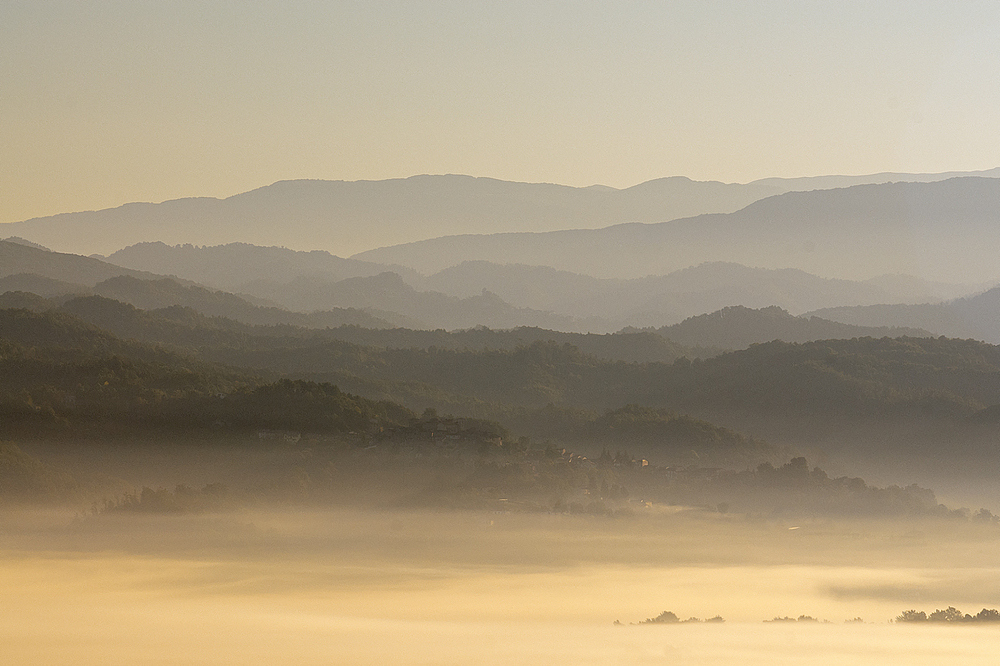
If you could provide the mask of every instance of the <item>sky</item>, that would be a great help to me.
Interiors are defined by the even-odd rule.
[[[668,175],[738,183],[773,176],[976,170],[1000,167],[1000,2],[753,2],[378,1],[0,0],[0,223],[40,216],[193,196],[224,197],[286,179],[378,180],[427,173],[459,173],[520,181],[625,187]]]

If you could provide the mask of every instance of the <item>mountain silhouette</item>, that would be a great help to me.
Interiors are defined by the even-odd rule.
[[[823,278],[797,269],[764,269],[723,262],[706,263],[663,275],[632,279],[601,279],[546,267],[476,261],[469,261],[429,276],[422,285],[461,298],[486,289],[515,305],[550,311],[579,318],[599,318],[632,326],[661,326],[730,306],[760,308],[775,305],[797,314],[822,307],[865,304],[930,302],[970,292],[972,288],[927,282],[910,276],[886,275],[865,281],[857,281]]]
[[[113,209],[68,213],[7,224],[8,232],[60,251],[105,255],[134,243],[160,241],[171,244],[219,245],[236,242],[310,250],[321,249],[342,257],[375,248],[463,233],[540,232],[568,229],[595,229],[626,222],[654,223],[711,213],[732,213],[758,200],[784,192],[896,181],[938,180],[959,174],[879,174],[857,177],[833,176],[798,179],[771,178],[744,184],[698,181],[679,176],[653,180],[623,189],[601,186],[577,187],[540,183],[524,183],[457,175],[425,175],[378,181],[343,181],[299,180],[283,181],[223,199],[189,198],[156,203],[130,203]],[[1000,169],[978,174],[1000,177]],[[459,262],[451,261],[435,271]]]
[[[929,183],[894,183],[805,192],[791,192],[763,199],[733,213],[704,215],[653,224],[628,223],[597,229],[578,229],[540,233],[468,234],[427,240],[360,253],[352,257],[372,262],[402,264],[429,275],[459,263],[458,259],[550,266],[556,269],[601,277],[633,278],[663,274],[704,262],[724,261],[765,268],[796,268],[827,277],[862,279],[885,273],[902,273],[945,282],[983,282],[1000,277],[993,250],[1000,245],[1000,178],[964,177]]]

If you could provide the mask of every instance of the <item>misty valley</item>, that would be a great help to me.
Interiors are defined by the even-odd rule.
[[[991,254],[1000,206],[1000,181],[988,173],[843,180],[772,179],[739,187],[665,178],[625,190],[539,186],[463,177],[428,177],[371,183],[285,182],[226,200],[195,199],[28,220],[0,245],[0,643],[10,663],[597,664],[991,663],[1000,629],[1000,333],[1000,294]],[[398,243],[342,258],[321,229],[330,218],[386,227]],[[476,233],[409,239],[405,229],[435,220],[444,234],[486,209]],[[904,242],[916,227],[939,230],[924,245]],[[241,235],[239,223],[252,218],[265,239]],[[520,233],[519,216],[537,220],[536,233]],[[963,233],[940,231],[943,219]],[[156,236],[160,227],[185,238]]]

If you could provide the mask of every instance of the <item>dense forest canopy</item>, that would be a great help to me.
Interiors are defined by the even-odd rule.
[[[40,312],[21,309],[0,310],[0,332],[6,345],[3,363],[19,371],[7,374],[5,390],[23,390],[46,384],[63,391],[80,389],[81,400],[91,391],[83,377],[118,377],[106,391],[157,391],[197,390],[206,393],[222,393],[284,377],[337,384],[353,392],[402,403],[418,411],[430,406],[468,415],[497,417],[552,405],[597,413],[631,404],[686,413],[755,412],[765,414],[877,419],[919,414],[959,419],[1000,403],[1000,348],[981,342],[940,338],[860,338],[797,343],[771,342],[703,359],[677,356],[671,362],[627,361],[621,357],[671,355],[684,350],[653,334],[559,335],[538,329],[445,331],[373,330],[353,326],[311,330],[292,326],[253,326],[175,306],[149,311],[99,296],[85,296]]]

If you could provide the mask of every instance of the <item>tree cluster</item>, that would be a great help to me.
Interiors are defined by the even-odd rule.
[[[937,609],[929,615],[923,611],[909,610],[904,611],[895,618],[896,622],[907,623],[933,622],[940,623],[968,623],[972,622],[987,623],[993,623],[1000,622],[1000,610],[984,608],[975,615],[964,614],[954,607],[950,606],[945,609]]]

